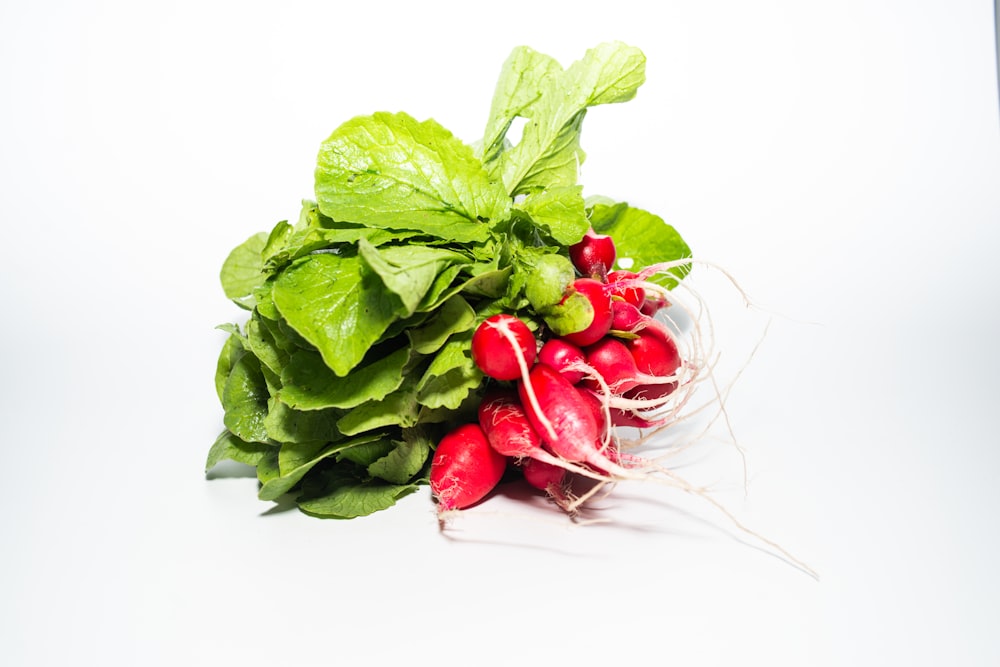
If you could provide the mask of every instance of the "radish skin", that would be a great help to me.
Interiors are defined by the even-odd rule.
[[[501,480],[507,465],[507,458],[493,449],[490,445],[485,434],[478,424],[464,424],[451,431],[441,439],[434,452],[429,475],[432,493],[438,501],[438,514],[453,510],[468,508],[487,496]]]

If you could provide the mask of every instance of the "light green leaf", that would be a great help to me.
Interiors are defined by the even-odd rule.
[[[263,282],[263,260],[261,255],[269,236],[266,232],[260,232],[250,237],[230,252],[223,264],[220,274],[220,280],[226,297],[235,300],[250,296],[255,288]]]
[[[234,364],[224,388],[222,401],[225,412],[223,422],[227,429],[244,441],[253,442],[268,442],[268,436],[264,423],[267,413],[269,394],[259,361],[252,354],[244,354]]]
[[[284,443],[303,443],[316,441],[327,442],[340,439],[340,434],[336,427],[336,422],[343,413],[334,409],[301,411],[290,407],[274,397],[269,403],[269,409],[264,424],[269,437],[273,441]]]
[[[344,435],[354,435],[389,426],[411,427],[417,423],[419,408],[417,401],[415,383],[411,381],[405,383],[401,388],[378,401],[369,401],[355,407],[336,423],[338,428]]]
[[[525,45],[514,48],[502,67],[491,104],[490,115],[483,138],[482,145],[483,162],[487,163],[495,159],[503,147],[505,137],[512,123],[516,118],[525,116],[529,107],[539,100],[544,90],[551,86],[549,79],[562,72],[562,67],[554,58],[536,51]]]
[[[432,449],[430,440],[425,436],[416,434],[414,429],[405,429],[408,436],[386,455],[368,466],[367,470],[370,475],[394,484],[405,484],[422,469]]]
[[[283,456],[279,453],[279,476],[270,478],[261,487],[257,496],[262,500],[273,500],[288,492],[318,463],[343,449],[359,442],[367,442],[383,437],[379,434],[367,434],[361,437],[331,444],[325,447],[318,447],[313,443],[282,445]]]
[[[487,237],[488,227],[482,222],[505,217],[509,211],[510,201],[502,187],[491,179],[470,148],[433,120],[419,122],[407,114],[379,112],[371,116],[357,117],[343,124],[321,145],[315,176],[315,192],[320,211],[331,218],[378,228],[415,230],[441,238],[462,242],[481,241]]]
[[[476,314],[472,307],[464,298],[456,295],[443,303],[434,313],[430,320],[421,327],[411,329],[407,331],[414,352],[424,355],[429,355],[440,349],[452,334],[471,330],[476,324]]]
[[[298,506],[305,513],[319,518],[350,519],[368,515],[392,507],[401,498],[415,491],[419,486],[415,484],[394,485],[372,481],[357,481],[349,482],[345,480],[331,487],[324,495],[298,500]]]
[[[407,317],[414,313],[439,274],[452,265],[468,263],[468,259],[462,254],[443,248],[415,245],[375,247],[362,238],[358,244],[360,255],[379,276],[387,288],[399,297],[405,308],[400,316]]]
[[[521,140],[517,145],[503,152],[495,162],[494,173],[501,175],[507,191],[514,195],[555,186],[576,184],[578,166],[585,157],[579,145],[580,127],[587,108],[595,105],[627,101],[635,96],[637,89],[645,81],[645,58],[640,50],[617,42],[600,45],[587,51],[583,58],[558,75],[545,78],[540,98],[523,112],[527,117]]]
[[[223,460],[231,460],[248,465],[256,466],[268,450],[277,449],[268,444],[245,442],[227,430],[224,430],[215,441],[209,451],[205,466],[206,471],[210,470]]]
[[[360,362],[373,344],[396,318],[401,306],[397,298],[386,290],[381,281],[360,257],[324,253],[303,258],[282,272],[275,280],[272,295],[275,306],[291,327],[318,349],[326,364],[339,376],[344,376]]]
[[[582,193],[582,186],[576,185],[550,187],[549,189],[532,192],[517,207],[528,215],[538,225],[547,231],[550,236],[561,245],[567,246],[580,242],[590,226]]]
[[[481,384],[483,375],[471,358],[470,350],[470,336],[466,335],[452,336],[449,341],[437,354],[419,381],[417,399],[421,405],[432,409],[441,407],[458,408],[471,391]]]

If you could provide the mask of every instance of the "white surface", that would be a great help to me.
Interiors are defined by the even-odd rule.
[[[282,3],[5,3],[0,9],[0,214],[5,252],[0,268],[3,453],[0,643],[6,665],[313,665],[410,660],[431,653],[441,665],[558,661],[565,664],[1000,665],[997,421],[1000,319],[1000,137],[992,2],[950,1],[662,3],[574,3],[572,11],[518,0],[506,3]],[[741,534],[710,508],[665,489],[621,486],[605,503],[609,524],[573,528],[554,514],[500,496],[461,520],[449,540],[438,533],[427,493],[412,495],[391,511],[357,521],[327,523],[256,500],[253,478],[206,479],[200,468],[222,420],[211,382],[223,322],[240,316],[217,288],[217,270],[231,246],[297,212],[298,200],[309,196],[317,143],[346,118],[384,108],[435,118],[469,142],[481,133],[498,68],[513,45],[528,44],[568,64],[596,42],[622,38],[647,52],[648,81],[632,103],[592,110],[584,126],[585,188],[655,210],[682,230],[697,254],[729,268],[775,321],[730,399],[732,422],[750,464],[749,496],[743,498],[739,459],[733,449],[707,444],[685,472],[718,485],[719,497],[740,519],[820,571],[817,582]],[[766,317],[744,311],[720,283],[712,309],[736,360],[756,342]]]

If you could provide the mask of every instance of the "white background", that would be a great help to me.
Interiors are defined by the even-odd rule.
[[[551,3],[221,2],[5,2],[0,9],[0,205],[2,257],[0,648],[6,665],[315,665],[431,659],[443,666],[510,663],[733,665],[1000,665],[998,384],[1000,323],[1000,131],[992,2],[986,0]],[[498,69],[512,47],[525,43],[568,64],[590,47],[614,38],[644,49],[648,80],[633,102],[592,110],[584,126],[584,188],[655,211],[681,230],[698,256],[728,268],[759,306],[747,311],[718,274],[702,271],[724,357],[741,365],[769,322],[767,334],[728,399],[731,424],[749,465],[746,495],[737,450],[711,439],[687,458],[683,473],[711,485],[733,515],[819,572],[815,580],[698,500],[656,485],[621,485],[598,508],[603,524],[575,527],[544,505],[511,488],[439,533],[427,489],[379,515],[352,521],[322,521],[255,498],[256,481],[231,467],[206,480],[203,459],[222,422],[211,378],[223,334],[212,327],[242,317],[218,287],[218,268],[231,247],[297,212],[299,200],[310,197],[318,143],[347,118],[381,109],[434,118],[470,143],[481,135]]]

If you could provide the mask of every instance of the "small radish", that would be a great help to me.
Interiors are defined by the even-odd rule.
[[[616,258],[616,249],[613,239],[607,235],[596,234],[591,227],[581,241],[569,247],[569,255],[573,264],[582,276],[603,281],[612,267]]]
[[[618,270],[607,273],[607,279],[610,293],[614,296],[619,297],[637,308],[641,308],[646,299],[646,293],[644,289],[636,284],[639,280],[639,276],[635,272],[624,270]]]
[[[621,393],[641,384],[644,380],[627,345],[616,338],[608,336],[596,343],[585,348],[586,363],[598,373],[613,393]],[[602,385],[594,378],[585,378],[582,383],[589,389],[599,390]]]
[[[552,338],[544,343],[538,352],[538,362],[552,367],[564,375],[573,384],[577,383],[584,377],[584,372],[578,368],[585,360],[584,352],[577,346],[565,340],[558,338]]]
[[[580,278],[571,283],[571,289],[587,298],[593,308],[594,314],[590,324],[583,330],[566,334],[562,338],[579,347],[584,347],[600,340],[611,328],[613,318],[611,297],[607,292],[604,284],[597,280],[589,278]]]
[[[512,380],[523,376],[518,354],[529,370],[534,363],[537,354],[535,337],[525,323],[515,316],[508,314],[498,314],[485,319],[474,332],[471,342],[471,353],[473,361],[485,375],[498,380]]]
[[[432,459],[429,477],[432,493],[438,501],[438,514],[453,510],[467,508],[485,498],[497,485],[503,476],[507,465],[507,458],[493,449],[490,445],[485,434],[478,424],[466,424],[456,428],[443,437],[436,448]]]
[[[670,304],[665,297],[651,297],[647,296],[640,307],[641,312],[645,315],[652,317],[660,310],[670,306]]]
[[[612,314],[613,316],[611,329],[618,331],[633,332],[644,321],[645,317],[637,307],[628,301],[622,300],[612,300]]]
[[[565,496],[565,489],[568,472],[563,468],[535,459],[528,458],[524,460],[520,467],[527,483],[533,487],[544,491],[557,500]]]
[[[629,339],[626,343],[639,371],[643,373],[661,377],[672,376],[680,366],[681,362],[677,346],[673,339],[659,326],[648,326],[637,331],[634,338]]]
[[[601,428],[587,399],[559,372],[544,364],[537,364],[529,375],[529,383],[518,382],[518,390],[529,420],[553,453],[567,461],[591,465],[601,470],[605,469],[606,457],[601,454]]]
[[[519,459],[536,455],[541,448],[541,437],[528,421],[516,391],[512,389],[497,388],[490,391],[483,397],[478,410],[479,423],[491,447],[502,455]]]

